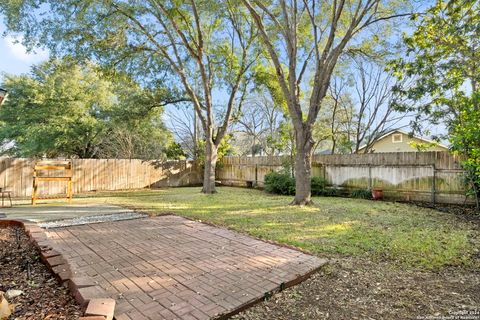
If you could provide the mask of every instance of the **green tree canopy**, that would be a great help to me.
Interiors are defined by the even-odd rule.
[[[126,76],[106,76],[92,63],[80,65],[67,60],[53,60],[33,67],[29,75],[6,76],[3,86],[10,92],[9,98],[0,110],[0,138],[4,145],[4,153],[22,157],[77,157],[84,158],[107,157],[124,157],[157,158],[163,155],[163,149],[173,140],[160,119],[162,108],[162,90],[154,91],[142,88]]]
[[[250,70],[258,55],[255,50],[256,29],[246,17],[246,10],[235,1],[197,0],[182,1],[174,0],[159,1],[155,0],[131,1],[110,0],[106,1],[50,0],[8,0],[0,5],[0,12],[4,13],[8,31],[23,32],[26,45],[33,46],[38,45],[47,46],[55,56],[69,54],[81,59],[90,59],[103,66],[121,69],[149,88],[156,88],[164,83],[181,89],[185,96],[195,110],[205,138],[205,154],[204,193],[215,193],[215,169],[218,156],[217,151],[233,120],[240,111],[248,87]]]
[[[465,160],[463,164],[469,174],[467,179],[470,187],[477,200],[477,207],[480,207],[479,199],[480,193],[480,87],[480,2],[476,0],[437,0],[434,6],[429,9],[424,15],[417,17],[417,27],[411,36],[405,37],[405,43],[408,49],[408,56],[392,63],[392,68],[399,78],[409,77],[415,80],[410,88],[397,88],[400,92],[410,100],[399,106],[401,110],[412,109],[418,112],[418,117],[414,123],[415,129],[422,131],[424,123],[442,124],[446,126],[453,151],[462,155]]]

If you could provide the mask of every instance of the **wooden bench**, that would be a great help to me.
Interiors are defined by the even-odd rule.
[[[32,205],[36,205],[36,200],[43,199],[64,198],[62,197],[58,197],[38,198],[38,182],[45,181],[49,182],[54,181],[65,181],[67,184],[67,192],[66,199],[71,203],[73,195],[72,180],[73,173],[72,166],[72,161],[68,160],[40,160],[35,163],[33,177]],[[40,175],[40,172],[50,171],[53,172],[63,171],[61,176],[50,176]]]

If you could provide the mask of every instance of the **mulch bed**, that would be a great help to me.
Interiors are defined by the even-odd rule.
[[[81,312],[80,308],[70,294],[67,288],[60,285],[46,266],[41,262],[39,254],[35,246],[30,243],[28,238],[22,229],[17,227],[0,227],[0,291],[6,292],[11,289],[24,291],[20,296],[10,299],[8,302],[15,305],[14,313],[7,319],[69,319],[79,319]],[[18,243],[16,232],[18,231],[19,239]]]
[[[470,315],[470,319],[480,319],[480,269],[446,268],[440,271],[405,270],[387,261],[373,261],[351,257],[335,260],[311,278],[300,284],[275,295],[271,300],[262,303],[233,317],[233,319],[261,320],[270,319],[433,319],[462,319],[448,316],[460,315]]]

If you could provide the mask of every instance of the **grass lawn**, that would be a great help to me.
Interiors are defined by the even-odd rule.
[[[203,195],[198,187],[117,192],[102,192],[76,199],[75,203],[111,203],[141,210],[150,214],[173,213],[186,217],[228,227],[258,237],[296,246],[312,253],[333,257],[340,256],[362,257],[392,262],[400,267],[427,269],[439,269],[446,266],[458,266],[473,267],[479,261],[472,256],[478,255],[480,244],[480,233],[476,225],[451,214],[404,204],[355,199],[314,197],[315,205],[310,207],[297,207],[288,205],[293,197],[270,195],[258,190],[227,187],[218,188],[218,193],[214,195]]]

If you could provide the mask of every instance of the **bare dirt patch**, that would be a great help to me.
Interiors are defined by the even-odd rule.
[[[10,290],[21,290],[23,293],[16,297],[9,299],[8,302],[15,305],[14,313],[7,319],[29,320],[32,319],[49,319],[53,320],[60,319],[78,319],[80,315],[80,309],[66,288],[60,285],[48,269],[40,260],[39,254],[35,247],[29,242],[27,237],[22,229],[15,227],[0,227],[0,291],[6,292]]]
[[[271,300],[262,303],[232,318],[253,320],[268,319],[429,319],[433,319],[463,313],[473,315],[472,319],[480,319],[480,270],[476,268],[445,268],[441,271],[406,270],[389,262],[381,261],[375,262],[359,258],[344,258],[335,260],[311,278],[297,286],[286,290],[274,296]]]
[[[454,215],[458,218],[465,221],[469,221],[475,223],[480,228],[480,212],[476,209],[474,205],[463,204],[446,204],[438,203],[434,205],[430,203],[426,202],[405,202],[399,201],[399,203],[406,203],[417,207],[433,209],[441,212],[450,213]]]

